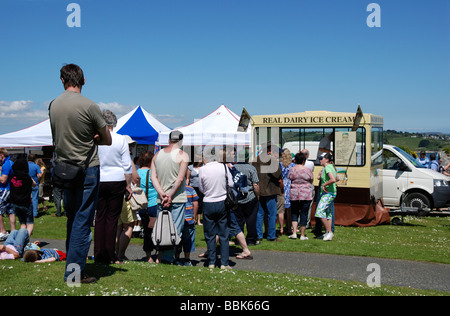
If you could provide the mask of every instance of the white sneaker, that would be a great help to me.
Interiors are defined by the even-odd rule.
[[[232,268],[228,265],[226,266],[221,266],[220,269],[225,270],[231,270]]]
[[[297,239],[297,234],[295,233],[292,234],[287,237],[290,239]]]
[[[334,234],[331,232],[327,232],[324,236],[323,241],[331,241],[333,238]]]
[[[309,238],[305,236],[301,236],[300,239],[301,240],[308,240]]]
[[[8,232],[4,233],[0,233],[0,241],[4,241],[8,238],[9,234]]]

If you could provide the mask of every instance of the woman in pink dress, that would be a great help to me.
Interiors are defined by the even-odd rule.
[[[290,194],[293,234],[288,237],[292,240],[297,238],[296,230],[300,221],[300,229],[301,235],[300,240],[309,240],[305,235],[309,207],[312,201],[313,179],[313,174],[311,170],[305,166],[306,156],[300,152],[295,155],[295,160],[296,166],[290,169],[288,177],[291,181],[291,189]]]

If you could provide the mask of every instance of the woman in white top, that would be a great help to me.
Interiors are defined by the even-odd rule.
[[[219,235],[221,258],[221,269],[230,269],[229,264],[229,244],[227,222],[228,212],[225,208],[224,202],[226,198],[226,178],[228,181],[228,185],[232,187],[234,185],[232,176],[225,164],[218,162],[215,153],[215,147],[203,153],[206,165],[202,166],[199,171],[199,185],[200,191],[204,193],[203,204],[203,219],[204,233],[208,250],[209,268],[214,268],[216,259],[216,235]]]
[[[95,220],[94,258],[96,263],[118,263],[115,251],[115,241],[118,219],[121,213],[124,196],[129,197],[132,193],[131,185],[132,165],[128,143],[125,137],[114,132],[113,129],[117,122],[116,116],[110,110],[103,110],[103,116],[111,134],[112,144],[109,146],[98,146],[98,154],[100,162],[100,181],[98,202]]]

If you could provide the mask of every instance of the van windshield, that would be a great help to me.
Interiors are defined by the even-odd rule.
[[[398,147],[393,147],[401,154],[410,162],[417,168],[426,168],[414,158],[409,154],[403,150]]]

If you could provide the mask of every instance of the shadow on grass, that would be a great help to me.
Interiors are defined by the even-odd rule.
[[[117,272],[126,272],[129,270],[116,266],[118,265],[99,264],[94,262],[90,263],[89,262],[86,264],[85,271],[86,275],[95,277],[98,279],[114,275]]]

